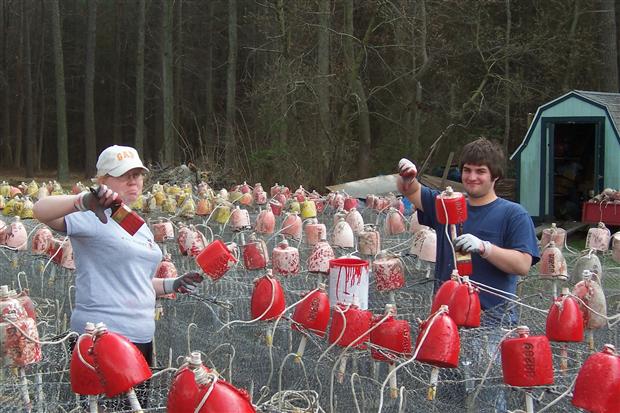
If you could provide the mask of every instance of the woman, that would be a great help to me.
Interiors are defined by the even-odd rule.
[[[82,333],[86,322],[104,322],[109,330],[125,336],[141,350],[150,366],[152,361],[152,342],[155,330],[154,315],[156,296],[177,292],[184,293],[191,292],[203,280],[200,274],[191,272],[174,279],[164,279],[154,278],[155,271],[162,258],[162,254],[148,226],[144,225],[132,236],[115,221],[109,218],[111,214],[110,206],[119,200],[127,204],[132,203],[142,194],[144,175],[148,171],[134,148],[114,145],[105,149],[100,155],[97,162],[97,193],[83,192],[77,195],[49,196],[38,201],[34,206],[34,217],[56,230],[65,233],[70,237],[76,264],[76,303],[71,318],[71,330]]]

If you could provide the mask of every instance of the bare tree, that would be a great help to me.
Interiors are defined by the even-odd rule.
[[[326,154],[330,152],[332,137],[332,124],[330,102],[330,89],[329,84],[330,62],[330,17],[331,13],[330,0],[319,0],[319,16],[318,37],[318,48],[317,52],[318,58],[318,75],[317,88],[319,115],[322,128],[323,137],[322,141],[322,151]],[[325,177],[329,168],[329,156],[322,156],[323,164],[321,170],[322,180],[325,181]]]
[[[33,98],[32,63],[31,40],[30,27],[31,29],[32,11],[30,8],[31,3],[26,3],[26,10],[22,9],[26,25],[23,26],[24,34],[24,38],[25,78],[25,94],[26,116],[26,131],[24,145],[25,149],[26,167],[26,177],[34,177],[34,162],[35,150],[34,127]],[[23,7],[25,2],[21,2]]]
[[[2,50],[0,64],[2,65],[1,69],[2,73],[0,77],[0,85],[2,89],[2,135],[0,138],[0,146],[4,163],[8,164],[12,163],[12,152],[10,143],[11,129],[11,120],[10,109],[11,105],[9,84],[9,78],[8,33],[9,29],[8,20],[8,3],[4,0],[0,0],[0,50]]]
[[[359,138],[358,145],[358,177],[368,177],[370,170],[370,155],[371,137],[369,113],[366,92],[359,74],[359,63],[362,59],[355,54],[354,44],[354,40],[360,41],[354,38],[353,5],[353,0],[345,0],[344,5],[344,35],[343,39],[344,47],[344,56],[347,67],[349,84],[351,96],[357,109],[356,113],[358,121],[358,134]],[[374,15],[367,29],[371,30]],[[363,44],[365,39],[360,42]]]
[[[600,4],[601,16],[601,40],[603,67],[601,71],[601,90],[609,92],[619,92],[618,79],[618,42],[616,28],[615,0],[599,0]]]
[[[173,6],[169,0],[162,0],[162,31],[163,35],[162,56],[162,82],[163,104],[163,163],[171,166],[174,162],[174,123],[173,114],[174,104],[173,71],[173,42],[172,38]]]
[[[88,22],[86,52],[85,79],[84,101],[85,151],[85,177],[94,176],[96,169],[96,144],[94,88],[95,68],[96,32],[97,0],[90,0],[87,2],[88,12]]]
[[[229,0],[228,5],[228,54],[227,67],[226,96],[226,120],[225,145],[225,160],[227,168],[232,168],[234,160],[235,133],[236,105],[236,71],[238,46],[237,43],[237,4],[236,0]]]
[[[52,0],[48,3],[51,7],[52,30],[53,40],[56,95],[57,148],[58,156],[57,163],[57,180],[62,181],[67,180],[69,176],[68,157],[67,131],[66,112],[65,81],[61,29],[59,3],[58,0]]]
[[[138,10],[137,35],[136,62],[136,91],[135,102],[136,106],[135,123],[135,147],[141,156],[144,156],[144,72],[145,26],[145,0],[139,0],[137,4]]]

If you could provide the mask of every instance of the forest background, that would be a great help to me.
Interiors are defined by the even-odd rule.
[[[532,112],[540,105],[572,89],[618,92],[618,6],[614,0],[380,0],[0,0],[0,170],[23,171],[27,178],[48,170],[64,181],[72,173],[94,176],[97,153],[110,144],[134,145],[148,162],[160,168],[190,162],[224,184],[236,181],[299,184],[322,190],[325,185],[394,171],[399,158],[406,156],[419,163],[426,159],[434,142],[439,141],[431,163],[443,166],[448,154],[479,135],[499,140],[509,155],[523,138]]]

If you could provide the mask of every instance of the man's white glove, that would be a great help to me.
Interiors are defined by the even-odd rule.
[[[454,239],[454,245],[455,249],[464,252],[472,253],[476,253],[486,259],[489,255],[493,246],[490,242],[482,240],[471,234],[464,234]]]
[[[175,278],[168,278],[164,279],[163,285],[164,293],[169,294],[175,292],[184,294],[191,293],[195,291],[197,287],[204,279],[200,273],[196,272],[188,272],[179,277]]]

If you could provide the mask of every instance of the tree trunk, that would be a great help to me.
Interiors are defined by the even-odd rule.
[[[12,163],[12,150],[10,141],[11,133],[10,94],[10,87],[8,77],[9,64],[8,49],[8,34],[9,30],[8,23],[8,3],[4,0],[0,0],[0,47],[2,51],[2,55],[0,63],[2,66],[2,71],[5,75],[3,79],[0,79],[2,83],[2,136],[0,136],[0,150],[2,154],[2,162],[7,165]]]
[[[563,92],[568,92],[571,88],[572,76],[574,73],[575,62],[577,54],[574,45],[577,28],[580,14],[580,0],[574,0],[573,10],[570,29],[567,38],[567,42],[570,48],[566,65],[566,69],[562,72],[564,73],[562,84],[562,88]]]
[[[113,77],[112,81],[113,85],[113,96],[114,102],[113,107],[112,140],[114,144],[119,144],[123,141],[122,136],[122,126],[123,122],[122,111],[121,86],[121,62],[123,61],[122,42],[122,31],[124,30],[122,18],[122,9],[123,1],[117,0],[116,5],[115,34],[114,46],[115,48],[115,57],[113,65]]]
[[[280,45],[280,54],[276,56],[275,66],[278,71],[277,84],[276,88],[279,90],[278,97],[280,105],[280,118],[278,132],[279,142],[282,148],[285,148],[288,141],[288,96],[287,92],[289,76],[288,70],[289,38],[287,26],[287,18],[284,0],[277,0],[277,18],[279,30]]]
[[[23,11],[25,24],[23,27],[24,32],[25,82],[26,123],[26,130],[24,146],[26,165],[26,177],[31,178],[34,176],[34,158],[35,154],[34,125],[33,100],[31,43],[30,38],[30,23],[32,19],[32,10],[27,3],[27,8]]]
[[[357,115],[359,131],[358,132],[359,139],[358,144],[358,178],[368,177],[370,171],[370,154],[371,146],[370,123],[367,102],[366,92],[359,76],[357,60],[355,56],[352,37],[354,36],[353,23],[353,0],[345,0],[344,21],[344,54],[347,67],[349,82],[349,86],[357,107]]]
[[[174,106],[174,124],[179,126],[179,130],[176,134],[180,133],[180,126],[183,125],[182,119],[183,109],[183,82],[182,82],[184,70],[183,29],[183,0],[177,0],[176,3],[178,4],[177,13],[176,33],[174,57],[173,59],[174,63],[175,76],[174,85],[174,97],[175,101]],[[175,149],[177,153],[175,153],[175,159],[177,159],[179,146],[176,144]]]
[[[207,7],[207,20],[206,25],[207,35],[206,58],[205,88],[206,110],[206,129],[207,139],[211,140],[213,135],[215,118],[213,83],[213,34],[214,26],[213,22],[214,18],[214,1],[209,1]]]
[[[135,136],[135,140],[134,144],[136,149],[143,159],[145,159],[144,152],[144,70],[145,36],[145,0],[138,0],[137,42],[136,59],[136,93]]]
[[[228,5],[228,49],[227,72],[227,80],[226,85],[227,89],[226,104],[226,121],[225,144],[225,162],[227,168],[233,168],[235,143],[236,93],[236,71],[238,46],[237,41],[237,4],[236,0],[229,0]]]
[[[175,160],[174,157],[174,131],[173,116],[174,104],[173,71],[173,43],[172,39],[173,7],[172,2],[168,0],[162,0],[162,31],[163,35],[162,56],[162,82],[163,104],[163,163],[168,166],[173,165]]]
[[[24,81],[23,77],[24,71],[23,65],[24,61],[24,30],[20,29],[24,27],[24,18],[23,1],[20,4],[20,17],[19,40],[18,49],[15,66],[16,80],[16,86],[17,102],[15,116],[15,121],[13,166],[16,168],[21,168],[22,164],[22,148],[24,112],[25,97],[24,88]]]
[[[57,179],[60,181],[66,181],[69,177],[67,134],[66,109],[65,84],[64,81],[65,77],[64,70],[61,28],[59,5],[58,0],[50,0],[48,4],[51,6],[52,32],[53,38],[55,79],[56,89],[56,101],[57,145],[58,159],[57,163],[58,173]]]
[[[85,81],[84,109],[85,145],[85,177],[91,177],[95,175],[96,171],[96,137],[95,122],[94,99],[95,58],[96,44],[96,32],[97,0],[88,0],[88,22],[86,52]]]
[[[319,0],[318,54],[318,82],[317,89],[319,116],[323,132],[320,146],[325,155],[321,156],[323,163],[321,170],[321,182],[325,182],[329,168],[330,156],[328,155],[331,151],[332,143],[332,125],[330,105],[329,82],[328,78],[329,74],[330,44],[330,16],[331,12],[330,5],[330,0]]]
[[[618,44],[616,34],[615,0],[600,0],[600,9],[603,13],[600,15],[601,39],[600,47],[602,48],[601,53],[603,64],[601,75],[601,91],[619,93],[618,80]]]
[[[504,112],[505,119],[504,142],[503,146],[505,161],[504,170],[507,171],[508,161],[508,154],[510,138],[511,104],[511,93],[510,70],[510,61],[509,56],[511,36],[512,16],[510,6],[510,0],[506,0],[506,16],[505,45],[506,51],[504,59],[504,80],[505,102],[505,114]]]

